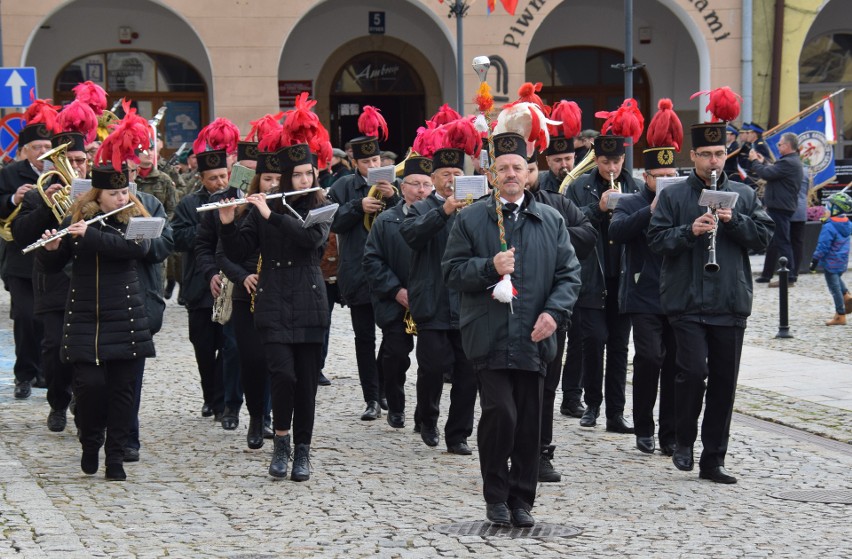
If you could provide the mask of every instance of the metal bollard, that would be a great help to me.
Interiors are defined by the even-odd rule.
[[[788,262],[786,257],[781,257],[779,260],[780,267],[778,271],[779,281],[779,329],[776,338],[793,338],[789,328],[789,311],[788,298],[789,276],[789,270],[786,266]]]

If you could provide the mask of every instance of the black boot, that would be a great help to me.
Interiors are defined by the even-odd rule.
[[[309,454],[310,446],[306,444],[297,444],[295,448],[294,461],[291,476],[291,480],[296,481],[307,481],[310,477],[310,467]]]
[[[288,463],[291,455],[290,434],[282,436],[275,435],[274,440],[274,445],[273,456],[268,471],[269,475],[278,478],[287,478]]]
[[[539,482],[557,482],[561,481],[561,474],[555,470],[552,464],[555,449],[554,445],[542,447],[540,457],[538,479]]]
[[[247,434],[247,445],[249,449],[259,449],[264,445],[263,430],[263,419],[252,417],[251,416]]]

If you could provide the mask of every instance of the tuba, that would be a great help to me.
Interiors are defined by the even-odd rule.
[[[586,156],[570,171],[560,184],[559,191],[560,194],[564,195],[567,188],[577,179],[595,166],[595,154],[594,149],[590,149]]]
[[[41,175],[36,184],[36,188],[47,206],[51,209],[58,223],[62,222],[73,201],[71,197],[71,184],[74,178],[78,178],[67,157],[67,150],[71,142],[60,145],[40,156],[39,160],[50,159],[55,168]],[[46,195],[44,186],[50,176],[58,176],[63,183],[63,187],[49,197]]]

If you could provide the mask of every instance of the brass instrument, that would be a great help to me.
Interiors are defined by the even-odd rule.
[[[22,254],[26,254],[36,249],[44,246],[55,240],[66,236],[69,232],[70,226],[69,226],[46,238],[41,239],[29,245],[22,250]],[[113,215],[121,212],[136,205],[133,201],[129,203],[119,208],[85,221],[85,225],[91,225],[99,222]]]
[[[715,221],[714,228],[710,233],[710,243],[708,247],[709,256],[708,261],[704,266],[704,270],[711,273],[719,272],[720,267],[716,260],[716,238],[718,227],[718,216],[715,208],[710,208]],[[718,174],[716,170],[711,170],[711,190],[717,190]]]
[[[228,279],[224,272],[220,271],[219,276],[221,279],[221,285],[220,292],[214,301],[212,312],[211,321],[215,322],[222,325],[226,324],[231,318],[233,308],[232,299],[234,283]]]
[[[417,327],[415,322],[410,312],[410,310],[406,309],[403,319],[404,324],[405,328],[405,333],[411,335],[417,335]]]
[[[62,222],[73,201],[71,197],[71,183],[77,176],[67,157],[67,150],[71,145],[71,141],[53,149],[40,156],[39,160],[50,159],[55,168],[41,175],[36,184],[36,188],[47,206],[51,209],[58,223]],[[47,179],[52,176],[58,176],[63,183],[63,187],[54,193],[48,198],[44,187]]]
[[[578,178],[590,170],[596,165],[595,160],[595,154],[594,149],[590,149],[586,156],[570,171],[560,184],[559,191],[560,194],[564,195],[567,188]]]
[[[373,213],[365,213],[363,221],[365,229],[369,232],[370,231],[375,220],[381,212],[386,209],[386,203],[383,195],[376,185],[372,185],[366,197],[371,197],[377,200],[381,203],[380,209]]]
[[[400,177],[403,175],[405,165],[408,160],[413,157],[418,157],[419,155],[411,146],[407,152],[404,158],[401,162],[396,164],[394,167],[395,176]]]
[[[7,242],[11,242],[14,240],[11,228],[12,223],[19,213],[22,205],[22,203],[16,206],[15,208],[7,218],[0,218],[0,237]]]

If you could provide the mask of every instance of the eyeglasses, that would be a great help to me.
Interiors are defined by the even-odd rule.
[[[726,151],[705,152],[695,152],[696,156],[702,159],[708,160],[713,158],[718,159],[722,159],[726,157]]]
[[[88,159],[84,157],[75,158],[71,158],[69,157],[68,159],[69,163],[78,165],[82,165],[88,161]]]
[[[433,188],[433,184],[429,182],[419,183],[421,182],[415,182],[403,181],[403,184],[406,184],[414,188],[422,188],[429,189]]]

